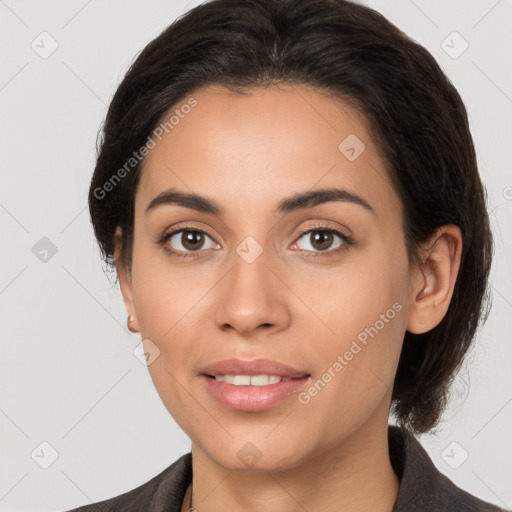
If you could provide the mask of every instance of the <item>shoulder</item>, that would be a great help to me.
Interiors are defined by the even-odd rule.
[[[191,453],[187,453],[178,459],[160,473],[145,483],[129,491],[114,497],[67,511],[68,512],[139,512],[144,510],[172,512],[181,510],[184,495],[192,477]]]
[[[505,510],[478,498],[459,487],[445,475],[438,470],[424,448],[412,433],[405,429],[390,425],[388,432],[390,458],[394,469],[401,481],[397,500],[392,512],[446,512],[508,512]]]

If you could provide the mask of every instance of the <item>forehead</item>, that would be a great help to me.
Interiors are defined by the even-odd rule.
[[[145,207],[156,195],[169,188],[178,188],[186,192],[204,193],[238,211],[258,210],[265,205],[277,204],[284,196],[316,188],[341,187],[362,196],[377,210],[389,211],[394,209],[400,215],[400,206],[375,142],[370,137],[365,118],[347,104],[305,86],[271,87],[251,90],[247,95],[237,94],[216,86],[209,86],[193,93],[171,109],[170,116],[193,98],[196,105],[176,115],[172,126],[145,158],[136,200],[138,209]]]

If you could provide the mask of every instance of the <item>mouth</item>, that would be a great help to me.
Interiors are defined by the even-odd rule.
[[[309,374],[308,372],[285,364],[280,362],[268,359],[241,360],[241,359],[234,358],[215,362],[203,367],[199,371],[200,374],[209,376],[215,378],[219,376],[234,377],[241,377],[244,379],[247,377],[278,377],[282,379],[292,379],[301,378]],[[255,383],[259,380],[255,378]]]
[[[292,378],[278,375],[268,375],[264,374],[258,375],[221,375],[208,375],[206,376],[218,381],[237,386],[267,386],[293,380]]]
[[[273,407],[291,395],[297,393],[311,378],[311,374],[309,373],[278,362],[265,359],[260,359],[249,361],[245,361],[237,359],[232,359],[214,363],[201,369],[200,377],[206,386],[207,391],[218,403],[230,409],[239,411],[252,412],[264,411]]]

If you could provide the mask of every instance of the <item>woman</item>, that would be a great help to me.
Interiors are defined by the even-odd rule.
[[[184,14],[142,51],[121,83],[108,109],[88,201],[95,233],[106,261],[117,271],[131,331],[142,336],[149,373],[165,407],[192,441],[191,451],[144,485],[120,496],[75,510],[230,511],[438,511],[501,510],[460,489],[437,470],[414,436],[434,429],[445,407],[449,386],[488,311],[488,282],[492,250],[492,235],[467,117],[461,98],[429,53],[374,10],[343,0],[212,0]],[[387,425],[391,410],[399,425]]]

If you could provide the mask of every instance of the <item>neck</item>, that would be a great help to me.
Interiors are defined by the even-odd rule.
[[[298,466],[287,471],[258,473],[229,470],[217,465],[198,445],[192,444],[193,484],[193,507],[198,512],[212,512],[222,507],[223,512],[232,512],[243,510],[250,512],[260,512],[275,509],[285,512],[295,512],[299,510],[321,510],[325,512],[338,511],[341,503],[345,512],[375,510],[391,512],[398,495],[399,480],[392,467],[389,457],[387,422],[386,416],[386,424],[365,424],[347,437],[337,446],[314,454]],[[182,511],[187,512],[190,502],[191,486],[188,487]]]

